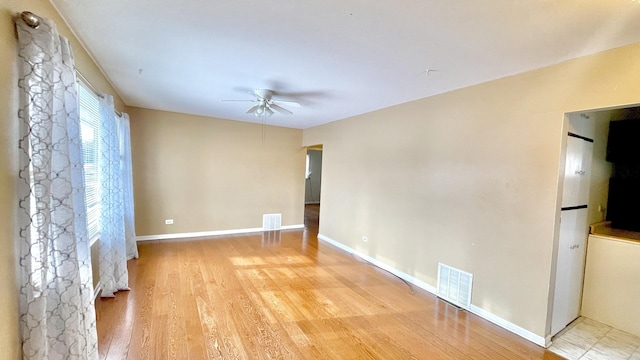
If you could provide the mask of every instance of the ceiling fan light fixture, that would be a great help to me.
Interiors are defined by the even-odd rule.
[[[257,117],[269,116],[270,117],[277,112],[281,114],[292,115],[293,113],[275,102],[280,102],[294,106],[301,107],[300,103],[294,100],[285,100],[273,99],[274,93],[272,90],[264,89],[256,89],[252,94],[257,98],[254,100],[235,99],[231,100],[220,100],[223,101],[242,101],[255,103],[245,112],[248,114],[253,114]]]

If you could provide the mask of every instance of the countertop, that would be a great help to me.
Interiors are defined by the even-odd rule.
[[[640,232],[611,228],[611,221],[605,221],[603,222],[597,223],[590,225],[590,234],[622,240],[625,240],[640,243]]]

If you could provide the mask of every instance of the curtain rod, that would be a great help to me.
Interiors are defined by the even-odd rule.
[[[102,98],[105,96],[99,92],[91,82],[89,82],[87,78],[76,68],[75,67],[75,71],[78,76],[82,81],[95,95],[100,97]],[[120,117],[122,117],[122,113],[120,112],[114,108],[114,112]]]
[[[27,11],[23,11],[20,16],[25,23],[29,26],[35,29],[40,26],[40,17],[31,12]],[[100,97],[104,97],[88,80],[76,67],[75,69],[76,73],[81,79],[90,89],[95,94]],[[122,113],[114,109],[114,112],[120,117],[122,117]]]

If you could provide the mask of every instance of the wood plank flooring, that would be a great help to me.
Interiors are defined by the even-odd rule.
[[[129,262],[131,291],[118,292],[116,298],[96,300],[100,359],[561,359],[555,355],[476,316],[460,310],[417,288],[413,295],[408,286],[397,278],[326,244],[317,242],[317,208],[311,208],[305,221],[306,230],[273,232],[182,241],[154,241],[139,243],[140,258]]]

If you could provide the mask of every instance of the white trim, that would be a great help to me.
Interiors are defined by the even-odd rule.
[[[305,202],[305,205],[318,204],[320,204],[320,201],[312,201],[308,202]]]
[[[305,227],[305,225],[303,224],[296,224],[298,225],[293,225],[281,226],[281,229],[279,230],[287,230],[304,229]]]
[[[471,304],[468,310],[472,313],[477,315],[497,325],[538,345],[544,347],[548,347],[547,342],[545,338],[531,332],[500,317],[486,310]]]
[[[384,263],[367,255],[363,254],[348,246],[319,233],[318,239],[345,251],[354,254],[391,273],[437,296],[437,289],[430,285]],[[471,304],[468,311],[499,326],[536,344],[543,347],[549,347],[550,341],[521,327],[510,322],[490,312]]]
[[[434,294],[436,293],[436,288],[430,285],[407,274],[396,269],[391,266],[369,256],[365,254],[359,252],[322,234],[318,234],[318,239],[326,242],[347,252],[352,253],[365,260],[380,268],[385,270],[417,286]]]
[[[95,236],[91,239],[90,240],[90,247],[91,247],[98,241],[100,236],[99,235],[98,233],[96,236]]]
[[[93,299],[94,303],[102,290],[102,286],[100,280],[95,287],[94,290],[94,297]]]
[[[180,239],[187,238],[206,237],[250,233],[264,232],[263,228],[248,228],[246,229],[220,230],[214,231],[195,232],[185,233],[165,234],[151,235],[137,236],[136,241],[166,240],[167,239]],[[287,230],[300,229],[304,228],[304,224],[299,224],[293,225],[282,226],[280,230]]]

